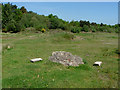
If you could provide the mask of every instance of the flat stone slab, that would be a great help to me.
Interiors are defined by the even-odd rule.
[[[36,58],[34,59],[29,60],[32,62],[42,61],[42,58]]]
[[[101,61],[98,61],[94,62],[93,66],[101,66],[102,62]]]

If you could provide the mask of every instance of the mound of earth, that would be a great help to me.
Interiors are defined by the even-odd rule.
[[[53,55],[49,57],[49,59],[50,61],[60,63],[66,66],[79,66],[79,64],[84,64],[83,60],[81,60],[83,59],[78,56],[74,55],[73,56],[70,52],[60,51],[55,51],[57,52],[53,52],[52,54]]]

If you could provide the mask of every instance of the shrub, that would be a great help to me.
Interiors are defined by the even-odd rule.
[[[70,40],[74,38],[74,35],[69,33],[65,33],[64,36],[64,38]]]
[[[103,32],[105,30],[101,27],[100,26],[97,30],[101,32]]]
[[[24,14],[20,21],[20,24],[21,22],[24,26],[26,28],[30,26],[30,20],[28,20],[28,16],[25,14]]]
[[[16,29],[18,32],[24,30],[25,28],[25,27],[22,23],[18,22],[20,23],[16,23]]]
[[[71,32],[76,33],[76,31],[74,27],[73,29],[72,27]]]
[[[96,32],[96,29],[92,29],[92,32]]]
[[[117,59],[117,61],[120,61],[120,59]]]
[[[39,22],[37,18],[34,16],[33,16],[30,21],[30,26],[34,26],[33,27],[37,26]]]
[[[71,32],[75,33],[79,33],[81,30],[81,28],[79,27],[71,27]]]
[[[108,31],[107,28],[108,27],[102,26],[98,28],[98,31],[103,32],[107,32]]]
[[[120,27],[119,29],[115,29],[115,32],[118,33],[120,32]]]
[[[50,23],[51,21],[50,25],[50,29],[57,29],[59,27],[59,23],[58,19],[54,18],[50,18]]]
[[[14,23],[8,23],[6,27],[6,30],[9,32],[16,32],[16,27]]]
[[[6,32],[5,33],[8,31],[6,30],[8,29],[4,28],[3,27],[2,32]]]
[[[74,27],[69,28],[71,29],[71,32],[76,33],[76,32]]]
[[[68,24],[64,25],[64,30],[69,30],[70,29],[68,25],[66,25]]]
[[[117,48],[114,52],[117,54],[120,54],[120,50],[118,49]]]
[[[90,29],[92,32],[96,32],[96,28],[93,26],[91,26]]]
[[[110,33],[114,31],[113,30],[112,28],[108,28],[107,31],[108,32]]]
[[[60,21],[58,28],[62,28],[60,29],[65,30],[65,25],[61,22]]]
[[[43,27],[41,30],[42,34],[43,33],[46,31]]]
[[[42,28],[44,28],[42,25],[38,25],[34,28],[38,31],[41,31]]]
[[[86,25],[84,25],[81,31],[88,32],[89,31],[89,27]]]
[[[78,33],[82,30],[81,29],[80,27],[76,27],[75,29],[76,33]]]

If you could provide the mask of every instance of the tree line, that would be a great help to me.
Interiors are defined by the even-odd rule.
[[[35,28],[35,30],[41,31],[42,28],[43,30],[43,28],[47,30],[54,29],[61,29],[66,31],[70,31],[74,33],[85,32],[110,32],[108,33],[114,32],[118,33],[120,28],[120,25],[118,24],[112,25],[102,24],[104,23],[98,24],[94,22],[90,23],[89,21],[84,21],[82,20],[78,21],[74,21],[74,20],[69,22],[61,19],[56,15],[51,14],[47,16],[41,15],[37,15],[39,14],[32,12],[34,11],[27,11],[27,9],[23,6],[20,8],[19,8],[15,5],[10,4],[12,3],[8,3],[6,4],[2,4],[2,32],[7,32],[16,33],[24,30],[29,27],[31,27]]]

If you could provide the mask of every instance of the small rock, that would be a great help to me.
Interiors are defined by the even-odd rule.
[[[40,58],[34,58],[36,59],[32,59],[29,61],[33,62],[42,61],[42,59]]]
[[[97,61],[92,65],[95,66],[101,66],[102,62],[101,61]]]
[[[12,47],[8,46],[7,48],[10,49]]]
[[[39,74],[37,77],[39,78]]]

